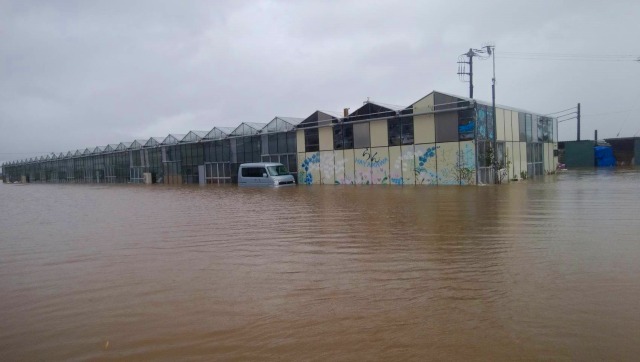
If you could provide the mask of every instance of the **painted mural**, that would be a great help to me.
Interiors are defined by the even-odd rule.
[[[335,179],[335,166],[334,151],[320,151],[320,173],[322,184],[330,184],[334,183]]]
[[[415,183],[418,184],[437,185],[437,174],[436,151],[440,147],[433,144],[423,144],[421,145],[415,145],[415,165],[414,169],[415,177]]]
[[[369,152],[370,158],[372,184],[389,184],[389,154],[388,147],[380,147],[376,148],[372,148]]]
[[[411,185],[415,184],[415,166],[416,168],[415,158],[414,145],[407,145],[405,146],[401,146],[402,156],[402,178],[403,184]]]
[[[334,184],[345,184],[345,165],[344,152],[345,151],[341,150],[334,151],[334,160],[335,164],[334,171]]]
[[[390,162],[389,167],[390,168],[389,181],[390,184],[399,185],[403,185],[402,159],[402,155],[400,146],[389,147],[389,158]]]
[[[298,157],[302,160],[299,164],[298,178],[300,184],[359,184],[366,185],[370,184],[419,185],[462,185],[475,184],[475,150],[473,141],[384,147],[300,153]]]
[[[299,154],[298,159],[302,159],[302,162],[300,162],[298,173],[298,182],[301,184],[307,184],[320,183],[320,156],[319,152],[314,152],[316,153]]]
[[[475,146],[473,142],[460,142],[460,147],[458,155],[458,162],[457,166],[458,180],[461,185],[471,185],[475,184],[476,177],[475,162]]]

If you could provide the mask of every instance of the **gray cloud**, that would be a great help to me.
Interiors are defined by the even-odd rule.
[[[632,135],[640,130],[637,113],[639,62],[562,61],[500,58],[501,51],[596,54],[640,54],[638,42],[640,6],[631,1],[608,3],[584,1],[514,3],[506,1],[482,2],[327,1],[185,2],[167,1],[31,2],[15,1],[0,3],[0,161],[30,157],[39,152],[60,151],[195,130],[208,130],[215,126],[232,126],[244,121],[265,122],[277,115],[305,117],[317,109],[338,111],[344,107],[357,108],[366,97],[387,103],[407,105],[434,89],[466,96],[468,84],[457,81],[456,64],[458,55],[489,40],[496,43],[497,103],[544,112],[558,111],[581,102],[584,110],[583,137],[589,137],[597,127],[601,136]],[[475,93],[477,99],[490,100],[491,62],[476,62]],[[575,122],[560,125],[561,139],[575,138]]]

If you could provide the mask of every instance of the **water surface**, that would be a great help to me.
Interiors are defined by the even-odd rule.
[[[316,186],[275,189],[238,188],[234,186],[198,187],[71,185],[0,185],[0,360],[174,359],[413,360],[438,359],[600,359],[637,360],[640,350],[640,172],[634,170],[565,172],[542,181],[483,187]]]

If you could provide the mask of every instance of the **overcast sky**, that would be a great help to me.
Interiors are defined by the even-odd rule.
[[[345,107],[355,110],[365,99],[406,106],[434,90],[468,96],[468,83],[460,82],[456,73],[458,56],[472,47],[477,48],[490,41],[496,44],[497,103],[548,114],[582,103],[582,138],[592,138],[595,127],[601,137],[640,135],[640,62],[595,60],[593,56],[640,56],[640,1],[386,1],[111,1],[19,1],[0,1],[0,162],[45,154],[198,130],[209,130],[214,126],[237,126],[241,121],[267,122],[275,116],[306,117],[317,109],[339,112]],[[491,101],[491,61],[475,61],[475,98]],[[512,53],[584,54],[583,60],[505,58]],[[575,120],[560,124],[560,140],[576,138]]]

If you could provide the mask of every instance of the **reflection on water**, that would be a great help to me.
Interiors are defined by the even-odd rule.
[[[640,171],[599,171],[567,172],[543,181],[484,187],[363,187],[321,186],[269,189],[206,187],[47,185],[0,185],[0,356],[3,360],[127,358],[268,359],[505,359],[522,358],[575,359],[635,359],[640,352],[640,222]]]

